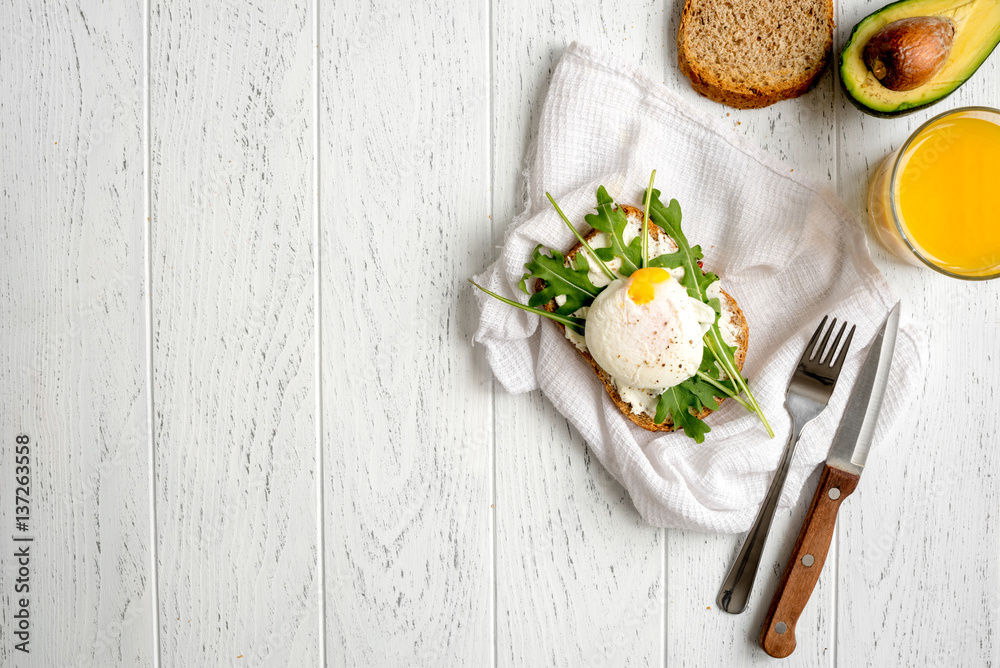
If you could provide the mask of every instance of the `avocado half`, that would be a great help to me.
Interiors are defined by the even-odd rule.
[[[856,25],[840,56],[841,83],[849,98],[860,110],[875,116],[886,118],[908,114],[942,100],[970,78],[991,53],[1000,41],[1000,0],[899,0],[871,14]],[[902,19],[933,16],[951,19],[956,28],[951,52],[943,66],[931,79],[919,87],[906,91],[893,91],[883,86],[868,69],[863,60],[863,51],[869,40],[886,25]]]

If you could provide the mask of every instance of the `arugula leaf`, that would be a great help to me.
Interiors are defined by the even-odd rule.
[[[648,228],[649,222],[649,209],[651,196],[656,173],[655,168],[651,174],[644,202],[644,213],[643,224],[641,230],[641,261],[644,268],[649,266],[648,246],[649,236]]]
[[[681,267],[685,270],[680,283],[687,289],[690,296],[713,306],[717,313],[721,311],[721,305],[716,299],[714,304],[707,298],[706,291],[709,286],[718,280],[718,276],[710,272],[704,272],[697,263],[704,257],[700,246],[690,246],[681,228],[681,211],[678,202],[672,198],[668,207],[664,206],[659,198],[660,192],[654,189],[651,195],[650,218],[665,231],[678,244],[678,250],[671,254],[658,256],[650,262],[651,266],[658,266],[671,269]]]
[[[711,431],[710,427],[702,420],[691,413],[691,409],[697,410],[696,406],[701,404],[699,398],[688,389],[683,384],[666,389],[660,396],[654,420],[657,424],[663,423],[669,415],[675,426],[681,428],[686,435],[694,439],[696,443],[702,443],[706,433]]]
[[[550,256],[542,253],[543,246],[539,245],[534,249],[531,260],[524,266],[529,270],[521,279],[520,286],[525,293],[530,294],[525,283],[532,278],[540,278],[546,283],[543,289],[531,295],[528,305],[532,307],[537,307],[546,304],[560,295],[567,297],[565,303],[555,309],[557,315],[569,315],[584,306],[588,306],[601,290],[593,285],[588,276],[589,266],[584,253],[577,253],[571,267],[565,266],[565,258],[562,253],[550,249]]]
[[[731,380],[721,380],[704,374],[713,372],[717,376],[718,370],[710,356],[706,355],[698,374],[663,392],[658,400],[655,422],[661,425],[669,416],[676,426],[681,429],[698,443],[704,442],[704,435],[711,430],[702,420],[694,417],[705,409],[713,411],[720,409],[717,395],[728,395],[752,412],[754,408],[737,396],[739,391]]]
[[[491,291],[469,279],[468,279],[473,285],[485,293],[508,305],[545,317],[560,323],[575,332],[581,336],[585,334],[585,319],[577,317],[559,315],[545,310],[524,305],[504,297],[496,293]]]
[[[597,192],[597,213],[585,215],[585,220],[592,227],[605,235],[610,245],[603,248],[595,249],[595,255],[604,262],[608,262],[614,257],[621,258],[622,264],[618,271],[622,276],[627,277],[640,267],[642,260],[642,240],[639,235],[628,245],[624,244],[623,234],[628,222],[624,213],[619,209],[614,208],[614,201],[607,192],[604,186],[600,186]]]
[[[707,345],[703,350],[703,358],[698,370],[715,379],[720,379],[721,375],[715,359],[707,350]]]
[[[573,233],[583,248],[590,252],[605,275],[612,281],[616,280],[617,276],[612,272],[596,253],[589,243],[569,220],[560,208],[555,200],[550,193],[546,192],[547,197],[562,220]]]
[[[675,425],[699,443],[703,442],[704,436],[711,429],[701,419],[694,417],[706,408],[715,412],[720,407],[715,395],[720,393],[717,387],[696,375],[671,388],[669,388],[662,393],[658,402],[655,421],[659,424],[665,421],[669,415]]]
[[[688,252],[680,249],[672,253],[660,255],[653,258],[649,261],[649,266],[656,267],[660,267],[668,269],[672,269],[683,266],[689,252],[696,265],[704,257],[700,246],[695,246],[690,248]]]
[[[708,346],[706,345],[706,353],[703,358],[699,371],[703,372],[715,379],[722,379],[723,373],[718,366],[718,361],[711,353]],[[735,360],[736,346],[731,346],[723,340],[721,342],[727,357],[731,357]],[[731,379],[727,377],[726,381],[720,381],[730,386]]]
[[[715,396],[718,392],[717,388],[696,375],[682,382],[681,386],[695,396],[697,401],[694,407],[695,411],[700,413],[705,408],[713,411],[718,410],[719,404]]]

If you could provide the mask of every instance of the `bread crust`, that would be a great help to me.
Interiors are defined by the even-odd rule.
[[[780,101],[803,95],[816,85],[830,61],[832,49],[834,21],[832,0],[824,2],[827,37],[823,53],[815,66],[784,87],[768,86],[754,86],[751,81],[742,87],[735,87],[717,77],[699,64],[689,48],[689,34],[699,0],[686,0],[683,10],[677,38],[679,68],[690,81],[693,89],[701,95],[720,103],[739,109],[749,109],[766,107]]]
[[[610,375],[600,367],[589,352],[581,350],[574,345],[574,349],[583,356],[602,383],[611,399],[622,413],[635,424],[649,431],[674,431],[676,428],[669,416],[663,424],[657,424],[652,417],[644,414],[635,414],[628,403],[621,398]],[[723,297],[732,309],[738,325],[737,348],[734,358],[738,368],[742,371],[749,343],[749,328],[744,314],[733,297],[723,290]],[[643,212],[635,207],[622,204],[617,206],[629,218],[636,216],[643,218]],[[667,234],[650,220],[649,233],[651,238],[658,241],[660,234]],[[566,255],[567,259],[573,258],[582,248],[582,244],[578,243]],[[544,288],[545,282],[541,279],[536,279],[535,286],[536,292]],[[552,301],[542,307],[551,312],[556,309],[556,302]],[[583,236],[588,242],[599,232],[592,230]],[[697,417],[703,419],[714,411],[705,408]],[[565,334],[565,326],[560,323],[555,323],[560,329]],[[726,397],[715,397],[720,405]]]

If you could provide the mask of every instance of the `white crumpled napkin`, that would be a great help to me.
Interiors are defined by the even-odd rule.
[[[731,131],[693,109],[657,81],[616,59],[573,43],[554,72],[542,113],[537,142],[528,164],[526,209],[510,230],[499,258],[476,281],[509,298],[528,301],[517,287],[533,248],[539,243],[565,252],[575,240],[544,197],[549,190],[571,220],[580,224],[595,205],[595,190],[603,183],[616,201],[641,206],[641,196],[653,168],[664,200],[678,199],[687,238],[705,250],[705,266],[721,276],[724,289],[736,298],[750,322],[750,346],[744,371],[777,436],[770,440],[756,416],[731,401],[706,419],[712,430],[701,445],[680,433],[651,433],[636,426],[619,412],[586,362],[553,324],[477,292],[482,316],[474,340],[483,344],[495,376],[511,394],[540,388],[560,412],[578,429],[602,464],[628,490],[638,511],[651,525],[734,533],[750,528],[791,429],[783,403],[788,380],[809,336],[826,313],[857,324],[856,338],[830,406],[802,434],[780,503],[787,508],[796,501],[804,482],[826,455],[868,343],[896,299],[870,258],[861,224],[827,188],[803,181]],[[920,386],[927,358],[925,332],[907,323],[900,330],[890,381],[875,437],[877,442],[889,432],[908,401],[907,389]]]

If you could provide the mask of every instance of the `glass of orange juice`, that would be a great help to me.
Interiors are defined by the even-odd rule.
[[[936,116],[915,131],[899,150],[889,155],[876,171],[869,192],[868,208],[875,234],[887,248],[902,259],[916,265],[926,265],[946,275],[969,280],[985,280],[1000,276],[1000,110],[984,107],[964,107]]]

